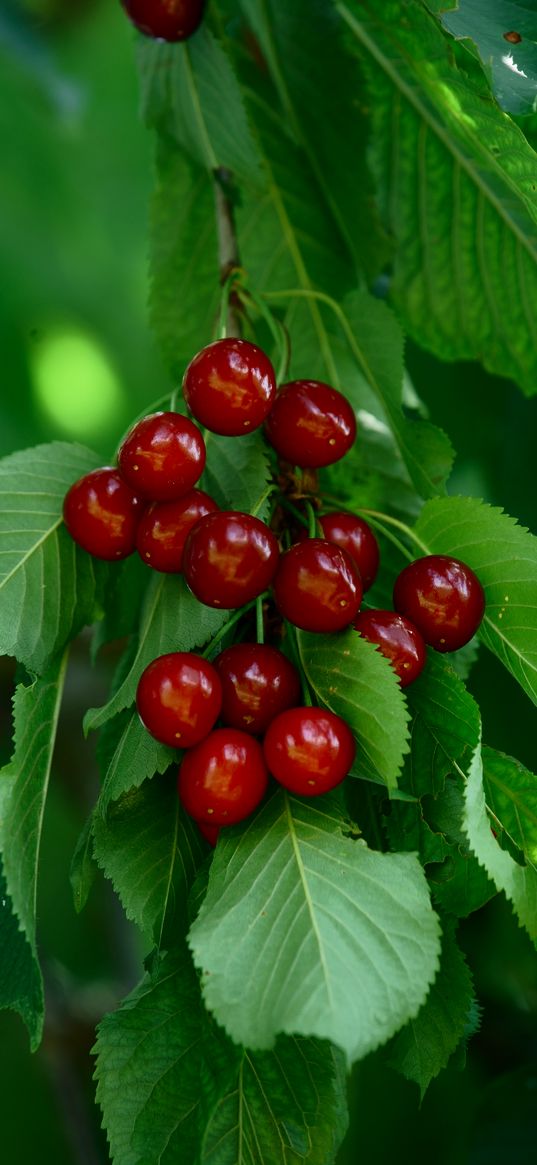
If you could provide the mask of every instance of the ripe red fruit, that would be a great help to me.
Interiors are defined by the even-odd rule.
[[[148,498],[157,501],[175,500],[190,491],[203,472],[206,458],[205,444],[201,432],[191,420],[173,412],[158,412],[147,416],[135,424],[127,434],[118,450],[118,463],[121,474],[134,490]]]
[[[393,595],[395,609],[412,621],[421,633],[425,642],[440,652],[449,652],[459,649],[471,639],[480,625],[485,610],[485,597],[480,581],[469,566],[457,559],[443,555],[430,555],[416,560],[403,569],[396,580]]]
[[[237,608],[261,594],[271,582],[278,562],[279,552],[277,540],[271,530],[260,520],[248,514],[237,511],[221,511],[207,515],[199,520],[188,535],[183,556],[183,572],[190,589],[201,602],[212,607]]]
[[[178,789],[180,799],[187,813],[197,821],[215,825],[228,825],[235,824],[251,814],[261,801],[267,789],[268,775],[260,744],[252,737],[233,728],[226,727],[214,731],[185,755],[179,770]]]
[[[281,556],[274,580],[275,601],[281,614],[293,624],[305,630],[320,632],[335,632],[349,625],[357,615],[362,597],[363,587],[357,567],[348,554],[338,546],[323,539],[307,539],[296,544]]]
[[[211,431],[222,435],[235,436],[243,435],[259,427],[268,415],[276,394],[276,381],[273,367],[268,357],[259,347],[243,339],[228,338],[218,340],[202,349],[192,360],[186,369],[183,380],[183,393],[188,406],[196,419]]]
[[[262,734],[276,715],[299,700],[301,691],[299,675],[293,664],[277,649],[271,646],[252,643],[239,643],[226,648],[213,662],[221,680],[223,692],[221,717],[225,723],[253,734]]]
[[[141,32],[150,37],[171,42],[184,41],[195,32],[201,22],[204,8],[204,0],[120,0],[131,21]]]
[[[339,784],[349,772],[355,756],[355,740],[349,727],[337,714],[315,707],[296,707],[284,711],[271,722],[264,739],[263,750],[268,768],[278,782],[294,793],[306,796],[316,796],[327,792]]]
[[[183,652],[163,654],[151,662],[142,674],[137,687],[136,700],[138,712],[144,725],[154,738],[171,747],[189,748],[196,744],[210,732],[220,712],[222,696],[221,682],[213,665],[196,654]]]
[[[184,547],[188,534],[197,521],[207,514],[218,510],[217,503],[206,493],[200,490],[194,489],[176,501],[166,502],[156,502],[148,506],[141,519],[138,528],[136,542],[138,552],[142,558],[152,569],[163,572],[181,573]]]
[[[266,423],[265,430],[268,439],[281,458],[295,465],[306,468],[318,468],[332,464],[344,456],[353,444],[356,434],[356,421],[351,405],[341,393],[323,382],[308,380],[298,380],[287,383],[280,389]]]
[[[214,848],[217,843],[221,828],[219,825],[213,825],[198,821],[196,824],[199,831],[206,841]]]
[[[371,587],[377,575],[379,563],[379,548],[374,534],[367,522],[355,515],[345,512],[333,512],[321,516],[319,520],[325,539],[336,544],[346,551],[355,562],[359,570],[364,592]]]
[[[404,616],[388,610],[366,610],[359,612],[353,626],[361,636],[377,646],[390,662],[399,679],[401,687],[405,687],[418,678],[426,662],[426,648],[422,636],[413,623]]]
[[[142,512],[142,504],[130,487],[122,478],[118,470],[110,467],[103,467],[90,472],[73,484],[66,494],[63,505],[63,518],[70,535],[77,544],[94,556],[106,560],[118,560],[126,557],[135,551],[137,526]]]

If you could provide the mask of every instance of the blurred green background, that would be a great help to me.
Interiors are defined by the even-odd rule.
[[[3,0],[0,15],[0,271],[0,337],[2,388],[0,395],[0,455],[46,440],[82,440],[109,460],[130,419],[171,388],[148,329],[146,241],[152,174],[152,142],[139,122],[133,34],[116,0]],[[80,722],[86,706],[102,702],[114,652],[91,669],[83,636],[73,652],[47,817],[41,865],[40,938],[50,1000],[44,1048],[30,1058],[25,1031],[16,1015],[0,1015],[0,1083],[3,1155],[9,1165],[28,1165],[29,1161],[104,1165],[109,1158],[93,1101],[91,1049],[95,1021],[133,984],[139,973],[140,948],[107,886],[97,883],[84,914],[75,915],[67,876],[72,852],[97,787],[93,743],[83,741]],[[497,900],[460,926],[460,939],[473,968],[482,1012],[481,1029],[470,1045],[465,1071],[458,1060],[432,1085],[421,1108],[417,1089],[394,1075],[377,1052],[356,1068],[351,1083],[351,1126],[339,1159],[342,1165],[364,1160],[381,1165],[397,1158],[441,1165],[534,1164],[537,1139],[537,980],[535,954],[504,901]],[[409,343],[409,372],[434,421],[447,430],[459,454],[450,488],[501,505],[535,531],[537,527],[535,476],[537,400],[526,401],[511,383],[492,378],[474,365],[443,366]],[[479,659],[470,686],[482,704],[487,743],[517,756],[536,771],[535,710],[490,655]],[[1,664],[0,760],[8,759],[12,664]]]

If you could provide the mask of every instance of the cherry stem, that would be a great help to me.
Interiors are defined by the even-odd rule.
[[[280,504],[291,513],[292,513],[296,520],[300,522],[304,527],[308,528],[309,524],[308,520],[288,498],[281,494],[280,500]]]
[[[308,518],[308,536],[311,538],[317,538],[323,535],[319,533],[319,525],[314,508],[310,502],[306,500],[305,505]]]
[[[296,626],[287,620],[283,620],[285,626],[293,660],[299,672],[304,706],[312,707],[312,700],[308,682],[304,670],[301,659],[296,636]]]
[[[212,638],[205,649],[202,653],[202,658],[209,658],[212,654],[215,648],[225,636],[228,632],[248,611],[252,609],[260,602],[269,597],[269,592],[267,591],[257,598],[252,600],[237,610],[233,614]]]
[[[176,385],[173,390],[170,397],[169,410],[174,413],[177,409],[178,398],[180,390],[180,386]]]
[[[233,174],[226,168],[221,166],[214,170],[214,188],[220,279],[223,289],[222,304],[218,323],[219,327],[219,338],[230,336],[240,336],[242,331],[238,306],[238,297],[232,294],[240,266],[240,260],[231,194],[233,183]]]
[[[288,331],[282,322],[277,319],[261,297],[260,297],[248,287],[241,286],[237,290],[238,295],[242,302],[246,304],[250,301],[257,309],[271,331],[278,353],[278,367],[276,371],[276,380],[279,385],[287,376],[290,360],[290,341]]]
[[[263,600],[263,596],[259,596],[256,600],[256,635],[258,644],[263,645],[264,643],[264,621]]]

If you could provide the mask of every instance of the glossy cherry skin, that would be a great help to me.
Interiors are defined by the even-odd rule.
[[[274,597],[280,613],[294,625],[308,631],[323,632],[335,632],[344,628],[354,621],[362,599],[363,587],[357,567],[345,550],[323,539],[307,539],[296,544],[281,556],[274,580]]]
[[[171,747],[180,748],[190,748],[209,734],[220,712],[222,697],[221,681],[213,665],[195,653],[177,652],[162,655],[151,662],[142,673],[137,687],[136,700],[139,715],[144,725],[154,738]]]
[[[226,648],[213,662],[221,680],[223,692],[221,718],[227,724],[253,734],[262,734],[274,717],[286,708],[296,704],[300,698],[301,687],[298,672],[292,663],[277,649],[268,645],[252,643],[239,643]]]
[[[195,32],[202,20],[205,0],[121,0],[123,6],[133,24],[146,36],[171,42],[184,41]]]
[[[276,393],[276,381],[273,367],[268,357],[259,347],[245,340],[234,338],[218,340],[202,349],[189,364],[183,377],[183,391],[185,399],[194,417],[209,430],[221,435],[236,436],[244,435],[262,425],[272,406]]]
[[[481,623],[485,608],[485,597],[481,583],[469,566],[457,559],[443,555],[430,555],[416,560],[403,569],[396,580],[393,595],[395,609],[412,621],[421,633],[425,642],[440,652],[454,651],[465,645],[473,636]]]
[[[345,512],[333,512],[321,516],[319,520],[325,539],[336,544],[346,551],[354,561],[359,570],[364,592],[370,588],[375,580],[379,565],[379,548],[374,534],[367,522],[355,515]]]
[[[182,569],[182,561],[185,543],[189,532],[200,518],[219,509],[213,499],[203,491],[194,489],[176,501],[166,502],[156,502],[148,506],[140,521],[137,532],[136,547],[141,557],[152,569],[163,572],[180,573]]]
[[[214,731],[185,755],[179,770],[178,789],[180,800],[187,813],[197,821],[219,826],[235,824],[250,815],[263,799],[268,785],[268,774],[260,744],[250,735],[226,726]]]
[[[354,413],[347,399],[339,392],[323,382],[308,380],[296,380],[282,386],[276,398],[265,427],[266,436],[281,458],[295,465],[306,468],[318,468],[332,464],[344,456],[352,446],[356,435],[356,423]]]
[[[272,531],[260,520],[248,514],[237,511],[221,511],[207,515],[199,520],[188,535],[183,556],[183,573],[190,589],[201,602],[212,607],[237,608],[258,596],[268,587],[274,575],[279,557],[278,543]]]
[[[119,560],[133,553],[136,547],[136,533],[143,507],[140,500],[114,467],[103,467],[86,474],[71,486],[65,497],[63,505],[63,518],[70,535],[76,543],[95,557],[107,560]]]
[[[174,412],[159,412],[147,416],[133,426],[124,439],[118,451],[118,463],[121,474],[133,489],[145,497],[155,501],[170,501],[183,496],[191,490],[203,472],[206,459],[205,445],[201,432],[191,420]]]
[[[422,636],[413,623],[404,616],[388,610],[366,610],[360,611],[353,625],[363,638],[378,646],[383,655],[389,660],[399,680],[401,687],[405,687],[417,679],[426,663],[426,647]]]
[[[339,784],[349,772],[355,756],[355,740],[349,727],[337,714],[315,707],[296,707],[284,711],[271,722],[264,739],[263,750],[268,768],[277,781],[293,793],[305,796],[316,796],[327,792]]]

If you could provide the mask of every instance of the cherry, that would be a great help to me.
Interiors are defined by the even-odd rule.
[[[294,707],[283,712],[272,721],[264,738],[263,749],[268,768],[278,782],[294,793],[306,796],[316,796],[327,792],[339,784],[349,772],[355,756],[355,742],[349,726],[337,714],[315,707]]]
[[[123,6],[133,24],[147,36],[171,42],[181,41],[190,37],[196,30],[201,22],[204,8],[204,0],[121,0]]]
[[[239,511],[219,511],[205,516],[198,521],[188,535],[183,556],[183,572],[189,587],[201,602],[212,607],[237,608],[261,594],[271,582],[277,565],[279,553],[277,540],[271,530],[257,518]]]
[[[264,797],[268,783],[268,775],[260,744],[251,736],[233,728],[225,727],[214,731],[186,754],[179,769],[178,790],[180,799],[187,813],[197,821],[215,825],[228,825],[235,824],[251,814]]]
[[[274,593],[277,606],[281,614],[293,624],[305,630],[320,632],[335,632],[347,626],[356,618],[361,602],[363,588],[358,570],[352,558],[340,547],[323,539],[309,539],[297,543],[281,556],[274,580]]]
[[[181,497],[191,490],[203,472],[206,456],[204,440],[197,426],[189,419],[173,412],[158,412],[147,416],[133,426],[122,442],[118,452],[118,463],[121,474],[133,489],[152,500],[167,501]]]
[[[370,588],[375,580],[378,571],[379,561],[379,548],[374,534],[367,522],[355,515],[345,512],[333,512],[321,516],[319,520],[325,539],[338,545],[346,551],[354,561],[359,569],[364,592]],[[302,542],[307,536],[305,532],[301,538]]]
[[[196,419],[211,431],[221,435],[238,436],[248,433],[261,425],[269,413],[276,394],[276,381],[273,367],[268,357],[259,347],[243,339],[228,338],[218,340],[202,349],[192,360],[186,369],[183,380],[183,393],[188,406]]]
[[[277,649],[269,645],[250,643],[239,643],[226,648],[213,662],[221,680],[223,693],[221,717],[225,723],[253,734],[262,734],[276,715],[299,700],[301,687],[298,672],[292,663]]]
[[[469,566],[457,559],[443,555],[429,555],[414,561],[404,568],[396,580],[393,595],[396,610],[411,620],[421,633],[425,642],[440,652],[449,652],[459,649],[471,639],[480,625],[485,610],[485,597],[480,581]]]
[[[166,502],[156,502],[148,506],[141,519],[138,528],[136,543],[138,552],[144,561],[156,571],[178,573],[182,571],[182,560],[185,543],[189,532],[199,519],[207,514],[218,510],[217,503],[206,493],[200,490],[194,489],[176,501]]]
[[[332,464],[344,456],[353,444],[356,434],[356,423],[354,413],[347,399],[339,392],[323,382],[310,380],[295,380],[281,387],[267,420],[265,428],[267,437],[281,458],[295,465],[306,468],[318,468]]]
[[[378,646],[383,655],[389,660],[399,679],[401,687],[405,687],[418,678],[426,662],[426,648],[422,636],[412,622],[404,616],[387,610],[367,610],[360,611],[353,625],[363,638]]]
[[[208,844],[214,848],[217,843],[221,828],[221,826],[209,824],[205,822],[198,821],[196,824],[200,833],[208,843]]]
[[[188,748],[196,744],[210,732],[220,712],[222,696],[221,682],[213,665],[197,654],[182,652],[165,654],[155,659],[146,667],[139,680],[136,696],[137,709],[143,724],[154,738],[171,747]]]
[[[108,560],[119,560],[133,553],[136,547],[136,532],[142,509],[142,503],[115,468],[103,467],[90,472],[74,483],[67,492],[63,505],[63,518],[70,535],[77,544],[97,558]]]

